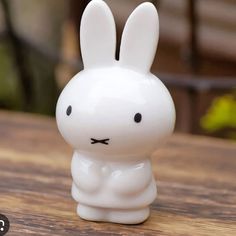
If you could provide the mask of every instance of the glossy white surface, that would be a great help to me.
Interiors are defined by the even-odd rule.
[[[72,161],[71,168],[73,180],[72,191],[73,198],[79,203],[77,210],[78,215],[87,220],[132,224],[143,222],[149,215],[149,206],[156,197],[156,184],[151,169],[150,156],[173,130],[175,121],[175,111],[172,99],[167,89],[159,79],[149,72],[154,57],[158,39],[158,17],[155,7],[149,3],[141,4],[131,15],[128,20],[123,33],[121,46],[120,61],[115,61],[115,26],[113,17],[107,5],[101,0],[93,0],[88,5],[83,16],[81,26],[81,48],[85,69],[76,75],[68,84],[62,92],[57,103],[56,115],[58,127],[63,137],[75,150]]]

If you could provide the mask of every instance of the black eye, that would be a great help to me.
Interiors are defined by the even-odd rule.
[[[134,117],[134,121],[137,123],[140,123],[142,119],[142,115],[140,113],[136,113]]]
[[[72,112],[72,106],[71,105],[69,106],[68,107],[66,111],[67,116],[71,116],[70,115]]]

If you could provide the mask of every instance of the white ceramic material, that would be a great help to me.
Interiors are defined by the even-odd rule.
[[[132,224],[140,223],[146,220],[149,215],[149,206],[156,197],[156,183],[152,174],[150,156],[173,130],[175,121],[175,111],[172,99],[168,91],[161,81],[149,72],[154,58],[159,36],[159,24],[157,11],[152,3],[144,3],[137,7],[130,16],[125,26],[122,38],[119,61],[115,60],[116,40],[116,32],[114,18],[108,6],[101,0],[93,0],[88,5],[83,15],[81,25],[81,50],[85,69],[79,73],[70,81],[62,92],[57,103],[56,115],[58,127],[63,137],[74,149],[74,153],[71,166],[73,180],[72,191],[72,196],[78,203],[77,212],[80,217],[87,220]]]

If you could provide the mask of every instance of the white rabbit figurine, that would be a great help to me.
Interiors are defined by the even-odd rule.
[[[58,127],[63,137],[75,149],[71,166],[73,180],[72,189],[72,196],[78,202],[77,213],[83,219],[94,221],[103,221],[127,224],[136,224],[145,221],[150,213],[149,206],[155,199],[157,194],[156,183],[152,174],[150,156],[165,138],[173,132],[175,120],[175,108],[171,97],[167,89],[157,77],[149,72],[154,58],[159,36],[159,25],[158,14],[153,4],[145,2],[137,7],[128,19],[123,32],[121,43],[119,61],[115,60],[116,42],[116,30],[113,16],[109,8],[103,0],[92,0],[85,9],[81,23],[81,50],[84,66],[84,70],[77,74],[67,85],[62,92],[57,103],[56,114]]]

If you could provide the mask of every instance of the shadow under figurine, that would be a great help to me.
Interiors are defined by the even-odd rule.
[[[175,120],[175,111],[172,99],[167,89],[157,77],[149,72],[154,58],[159,36],[159,25],[158,14],[153,4],[149,3],[144,3],[138,6],[127,20],[122,36],[119,61],[115,60],[116,42],[116,30],[113,16],[109,8],[103,0],[94,0],[89,3],[84,12],[81,23],[81,50],[84,66],[84,70],[77,74],[67,85],[62,92],[57,103],[56,114],[58,127],[63,137],[74,149],[71,170],[73,179],[72,196],[78,202],[77,213],[83,219],[94,221],[103,221],[127,224],[137,224],[146,220],[150,213],[149,205],[155,200],[157,193],[155,180],[152,174],[150,156],[173,131]]]

